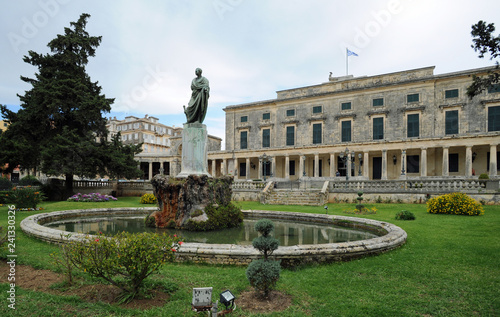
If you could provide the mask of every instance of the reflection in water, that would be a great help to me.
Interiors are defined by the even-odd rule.
[[[202,232],[195,232],[171,229],[159,229],[146,227],[144,224],[144,216],[116,216],[114,217],[75,218],[44,224],[48,227],[64,231],[94,234],[101,232],[107,235],[112,235],[122,231],[133,232],[166,232],[169,234],[176,234],[184,238],[186,242],[196,242],[214,244],[228,244],[251,245],[253,239],[258,236],[258,232],[253,228],[258,219],[245,219],[241,227],[214,231]],[[324,224],[314,224],[303,222],[297,222],[273,220],[275,227],[274,235],[280,242],[280,246],[286,246],[308,244],[336,243],[370,239],[378,236],[371,232]]]

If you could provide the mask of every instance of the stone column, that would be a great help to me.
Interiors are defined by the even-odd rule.
[[[443,147],[442,166],[442,176],[449,176],[449,147]]]
[[[330,156],[330,177],[335,177],[336,175],[336,168],[337,164],[336,159],[336,155],[333,153],[331,153]]]
[[[401,174],[402,176],[406,175],[407,168],[406,163],[406,149],[402,149],[400,161],[401,163]]]
[[[472,146],[466,146],[466,150],[465,165],[465,176],[468,178],[472,177]]]
[[[347,173],[348,177],[349,177],[353,176],[351,174],[351,153],[350,151],[347,155],[346,168],[346,175]]]
[[[497,144],[494,144],[490,145],[490,151],[489,174],[490,178],[493,178],[497,176]]]
[[[289,165],[290,159],[289,161],[289,156],[287,153],[285,156],[285,179],[289,180],[290,178],[290,173],[289,175],[290,167],[290,163]]]
[[[363,167],[363,176],[367,179],[369,179],[369,154],[368,152],[364,152]]]
[[[299,178],[300,178],[304,176],[304,171],[305,171],[304,167],[305,163],[305,156],[303,155],[301,155],[300,158],[299,175],[300,173]]]
[[[383,149],[382,152],[382,174],[381,179],[383,180],[387,180],[387,149]]]
[[[151,180],[152,180],[153,176],[153,166],[152,162],[149,162],[148,165],[148,179]]]
[[[315,164],[314,165],[314,177],[319,177],[319,155],[320,154],[316,153],[314,155]]]
[[[421,156],[420,171],[421,171],[420,175],[423,177],[427,176],[427,148],[421,148]]]
[[[214,177],[218,176],[217,175],[216,168],[216,159],[213,159],[212,162],[212,171],[211,175]]]
[[[270,170],[271,174],[270,177],[277,177],[276,172],[276,156],[272,156],[271,159],[271,172]]]
[[[262,159],[259,158],[258,174],[258,178],[260,179],[261,178],[263,179],[264,178],[263,173],[263,164],[264,164]]]
[[[227,159],[223,159],[221,165],[221,173],[224,177],[225,176],[228,174],[227,171]]]
[[[250,158],[246,158],[246,179],[250,179]]]

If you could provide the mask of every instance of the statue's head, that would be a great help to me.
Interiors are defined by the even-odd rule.
[[[198,77],[199,76],[202,74],[202,69],[200,68],[196,68],[195,73]]]

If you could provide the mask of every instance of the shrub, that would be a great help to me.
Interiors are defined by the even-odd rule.
[[[77,194],[72,196],[67,199],[67,201],[82,202],[98,202],[115,201],[118,199],[110,195],[106,195],[98,193],[83,194],[79,193]]]
[[[269,257],[279,246],[279,241],[270,235],[274,229],[274,225],[272,221],[267,219],[260,219],[255,225],[255,230],[257,231],[262,235],[252,240],[252,245],[264,255],[262,259],[252,261],[246,270],[246,274],[251,286],[255,288],[258,292],[261,292],[262,297],[267,298],[269,297],[270,290],[275,286],[280,276],[280,264],[278,261],[270,260]]]
[[[142,204],[155,204],[157,203],[157,199],[153,194],[147,193],[141,197],[140,202]]]
[[[238,227],[243,221],[243,214],[240,208],[233,204],[232,202],[225,206],[209,205],[205,207],[205,212],[209,220],[202,222],[190,220],[187,223],[185,229],[192,231],[206,231],[218,229]]]
[[[265,298],[269,296],[270,291],[276,284],[279,279],[280,275],[280,266],[279,262],[275,261],[267,261],[263,259],[258,259],[260,260],[255,260],[250,263],[246,271],[247,277],[252,287],[254,287],[258,291],[262,291],[261,295]]]
[[[8,201],[8,196],[10,192],[11,191],[0,191],[0,205],[6,204]]]
[[[29,175],[20,179],[19,184],[19,186],[40,186],[41,184],[41,183],[36,177]]]
[[[23,209],[27,208],[31,209],[35,209],[38,204],[45,199],[45,197],[42,192],[38,189],[28,186],[26,187],[14,187],[7,195],[7,202],[15,205],[17,209]]]
[[[429,213],[440,214],[468,215],[484,215],[484,210],[480,203],[463,193],[451,193],[432,198],[427,201],[427,209]]]
[[[94,277],[100,278],[122,289],[122,302],[127,302],[139,295],[144,280],[166,262],[173,262],[175,255],[182,243],[181,239],[176,236],[169,236],[165,234],[147,233],[131,233],[123,232],[110,238],[102,235],[88,237],[86,241],[70,243],[68,248],[72,263],[78,268]]]
[[[489,178],[488,174],[484,173],[483,173],[479,175],[478,179],[483,179],[488,180]]]
[[[13,186],[11,181],[5,177],[0,177],[0,190],[10,190],[12,187]]]
[[[412,212],[404,210],[397,213],[395,219],[400,220],[414,220],[416,219],[415,215]]]

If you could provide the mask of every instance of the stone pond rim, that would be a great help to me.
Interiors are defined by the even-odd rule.
[[[277,260],[281,260],[282,267],[292,267],[303,264],[324,263],[348,260],[361,257],[383,253],[397,248],[406,242],[407,234],[403,229],[391,223],[361,218],[331,215],[300,213],[275,211],[247,210],[243,212],[245,218],[254,219],[266,218],[274,220],[303,221],[307,222],[337,225],[368,230],[382,235],[376,238],[351,242],[286,246],[280,247],[273,253],[272,257]],[[89,237],[89,235],[62,231],[42,226],[45,223],[70,218],[94,216],[131,215],[143,214],[145,216],[158,208],[155,207],[148,207],[144,208],[110,208],[61,211],[31,215],[20,222],[21,228],[26,234],[50,243],[65,243],[62,235],[71,234],[70,240],[78,241]],[[219,264],[248,265],[251,261],[260,257],[259,252],[251,246],[228,244],[183,243],[176,256],[176,260],[180,262]]]

